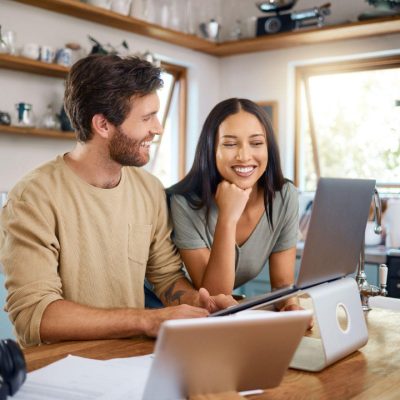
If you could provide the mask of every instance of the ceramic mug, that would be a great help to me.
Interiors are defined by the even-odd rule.
[[[56,63],[63,66],[68,67],[70,67],[72,65],[72,61],[73,55],[72,50],[69,48],[61,48],[63,49],[59,49],[56,54]]]
[[[131,4],[131,0],[113,0],[111,6],[111,10],[117,13],[124,15],[128,15],[130,10]]]
[[[53,63],[55,59],[56,55],[56,53],[55,48],[46,45],[42,45],[41,47],[40,54],[40,59],[42,62],[49,63]]]
[[[0,111],[0,125],[10,125],[11,123],[11,117],[9,113]]]
[[[32,110],[32,105],[28,103],[22,102],[20,102],[15,105],[17,112],[17,126],[33,127],[34,125],[34,118]]]
[[[87,0],[87,3],[95,6],[103,8],[109,10],[111,7],[111,1],[113,0]]]
[[[27,43],[23,45],[21,55],[27,58],[33,59],[34,60],[38,60],[40,57],[40,48],[39,44],[35,43]]]

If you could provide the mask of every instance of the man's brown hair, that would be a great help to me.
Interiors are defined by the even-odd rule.
[[[126,118],[131,108],[131,100],[133,96],[144,96],[153,92],[162,87],[161,69],[144,60],[137,57],[122,58],[116,55],[103,55],[95,54],[81,59],[73,65],[67,77],[64,104],[66,112],[76,132],[77,139],[82,142],[86,142],[92,138],[91,123],[94,114],[102,114],[111,123],[116,126],[120,126]]]

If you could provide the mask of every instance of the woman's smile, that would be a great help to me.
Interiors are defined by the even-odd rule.
[[[256,166],[233,166],[232,168],[238,176],[243,177],[247,177],[252,175],[256,168]]]

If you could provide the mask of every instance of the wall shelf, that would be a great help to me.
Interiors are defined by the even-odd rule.
[[[55,130],[44,129],[13,126],[0,125],[0,134],[6,134],[26,136],[31,136],[47,138],[53,138],[67,140],[76,140],[75,134],[72,132],[66,132]]]
[[[15,0],[19,2],[59,13],[94,22],[107,26],[149,37],[192,49],[207,52],[207,49],[213,47],[213,43],[195,36],[169,29],[128,16],[124,16],[120,14],[98,7],[75,0]]]
[[[305,45],[325,43],[343,40],[366,38],[391,34],[400,33],[400,15],[388,17],[335,25],[329,25],[318,28],[312,28],[289,32],[281,33],[243,40],[228,42],[218,45],[215,51],[215,55],[221,57],[240,54],[281,49]]]
[[[16,0],[18,2],[60,13],[149,37],[205,53],[220,57],[246,53],[272,50],[305,45],[322,43],[400,33],[400,15],[343,24],[327,26],[277,34],[248,39],[217,44],[200,38],[194,35],[190,35],[153,24],[129,16],[125,16],[75,0]]]
[[[47,76],[59,78],[65,78],[69,70],[69,68],[56,64],[51,64],[22,57],[5,54],[0,54],[0,68],[2,68],[37,74]]]

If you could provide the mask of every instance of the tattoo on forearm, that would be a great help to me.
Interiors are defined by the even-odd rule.
[[[178,304],[181,304],[181,298],[185,293],[185,291],[183,290],[179,290],[174,293],[174,289],[176,284],[176,282],[175,282],[166,290],[164,295],[165,299],[168,304],[172,304],[174,301],[178,301]]]

